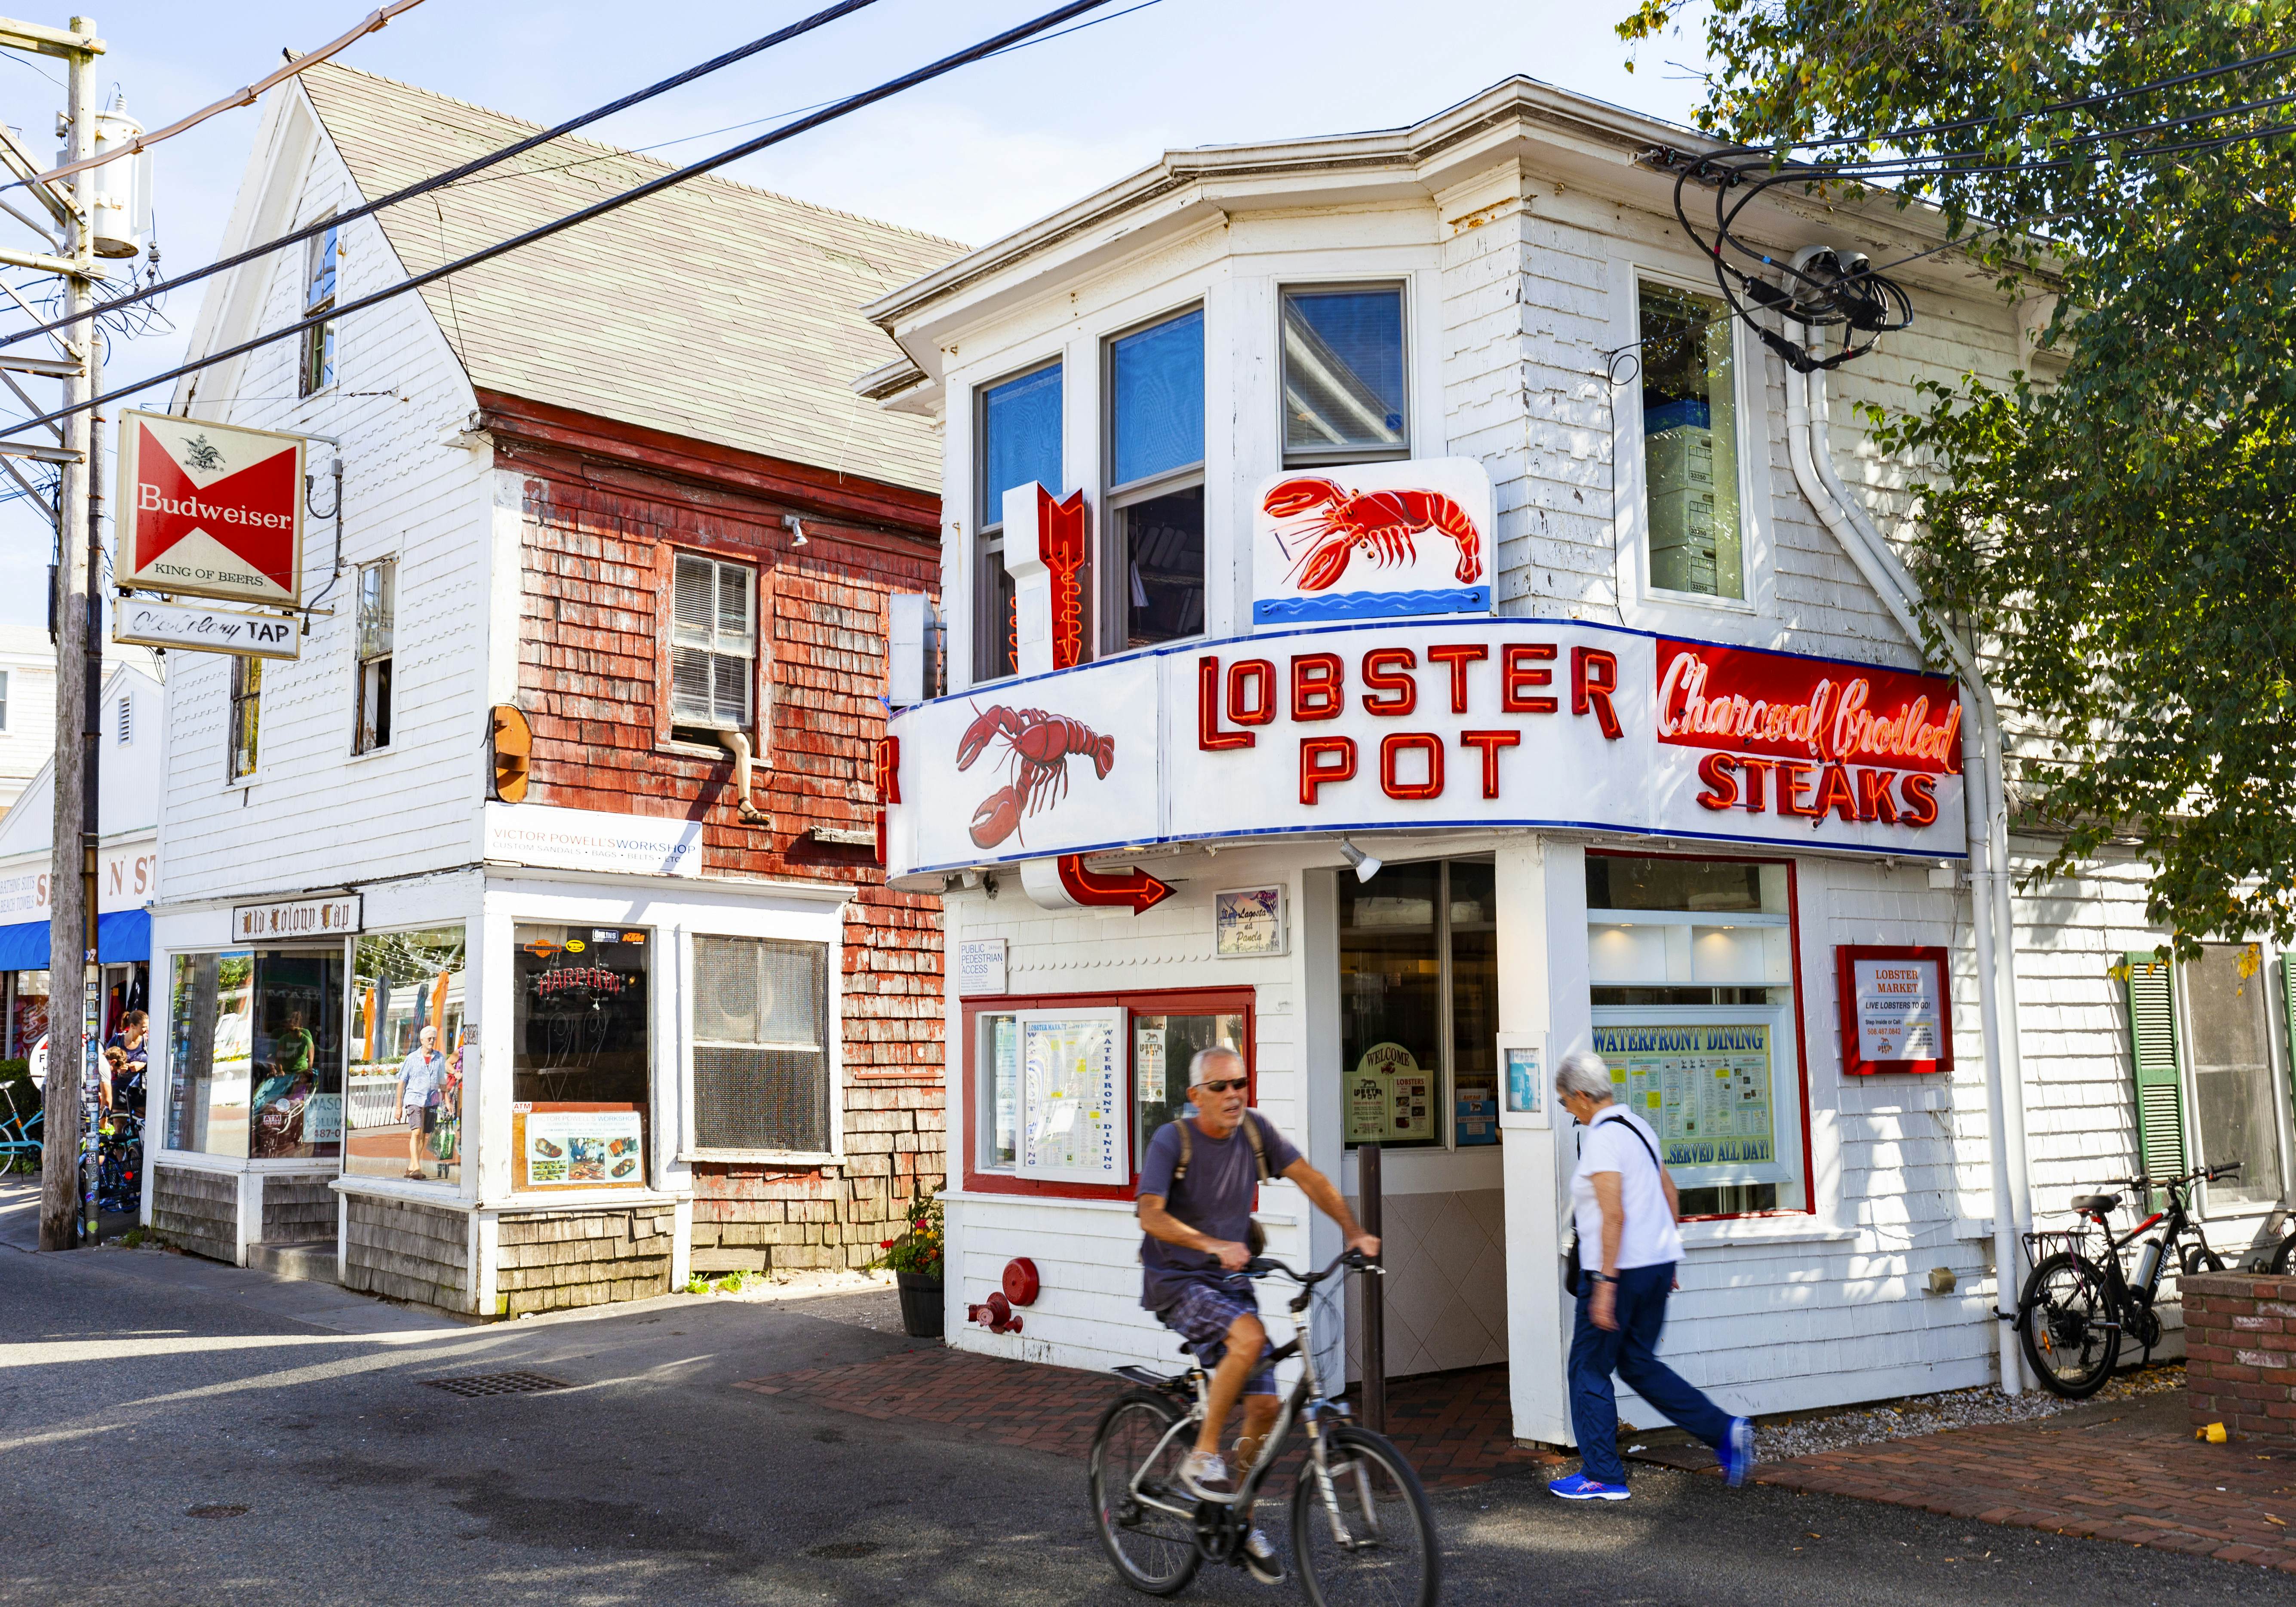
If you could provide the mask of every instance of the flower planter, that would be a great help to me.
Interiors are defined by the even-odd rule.
[[[897,1275],[905,1332],[913,1338],[939,1338],[944,1336],[944,1285],[941,1277],[900,1271]]]

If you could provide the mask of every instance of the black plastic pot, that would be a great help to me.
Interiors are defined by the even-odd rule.
[[[905,1332],[913,1338],[939,1338],[944,1335],[944,1286],[942,1278],[900,1271],[897,1275]]]

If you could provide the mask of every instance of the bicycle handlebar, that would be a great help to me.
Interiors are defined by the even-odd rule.
[[[1344,1250],[1330,1264],[1319,1271],[1303,1274],[1277,1259],[1263,1256],[1252,1259],[1242,1270],[1254,1278],[1280,1274],[1303,1287],[1310,1287],[1344,1268],[1365,1271],[1383,1275],[1384,1268],[1350,1248]]]

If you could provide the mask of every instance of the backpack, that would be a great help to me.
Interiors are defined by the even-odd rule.
[[[1263,1139],[1252,1114],[1248,1111],[1242,1113],[1240,1124],[1253,1153],[1258,1184],[1266,1184],[1269,1176]],[[1173,1171],[1174,1185],[1185,1179],[1192,1160],[1192,1124],[1184,1117],[1175,1120],[1179,1131],[1180,1155]],[[1251,1256],[1257,1258],[1264,1254],[1267,1236],[1261,1225],[1253,1219],[1248,1226],[1246,1246]]]

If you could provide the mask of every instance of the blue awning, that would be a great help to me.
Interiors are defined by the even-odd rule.
[[[139,909],[98,914],[99,963],[149,963],[152,921],[148,911]],[[0,926],[0,972],[45,970],[50,963],[50,924],[45,920]]]

